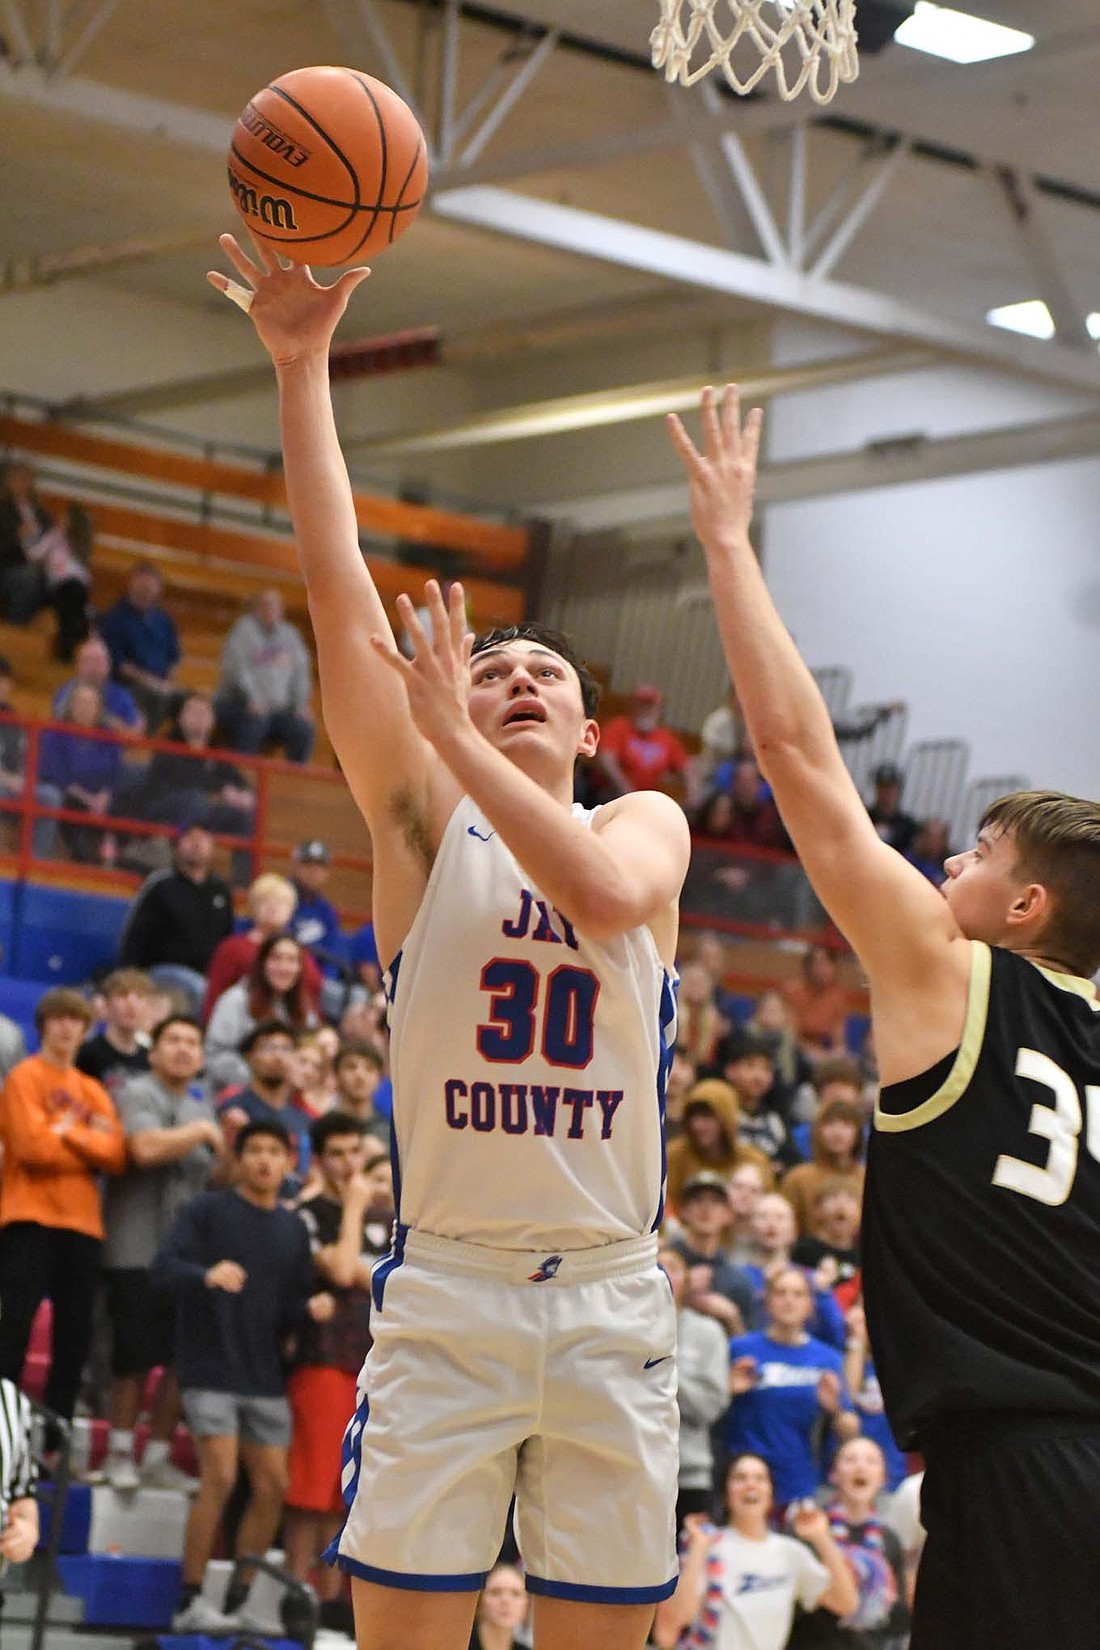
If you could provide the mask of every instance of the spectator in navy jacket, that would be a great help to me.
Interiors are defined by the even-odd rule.
[[[99,623],[99,631],[110,653],[113,678],[127,687],[144,714],[149,733],[154,733],[172,710],[178,696],[172,679],[181,655],[178,633],[174,620],[161,604],[162,580],[156,567],[147,562],[137,565],[131,573],[126,595],[105,613]]]
[[[238,1622],[226,1619],[242,1606],[250,1575],[241,1576],[222,1613],[201,1598],[201,1585],[223,1509],[236,1480],[239,1461],[247,1468],[250,1494],[237,1536],[238,1554],[264,1553],[276,1535],[286,1487],[291,1418],[286,1392],[286,1360],[290,1340],[309,1320],[324,1321],[334,1311],[331,1295],[311,1297],[313,1270],[307,1231],[298,1214],[279,1204],[280,1188],[290,1163],[290,1141],[279,1122],[256,1120],[241,1129],[233,1146],[239,1176],[235,1187],[204,1192],[181,1209],[157,1257],[153,1271],[176,1295],[176,1361],[184,1412],[199,1454],[200,1488],[192,1504],[185,1537],[181,1600],[172,1626],[177,1633],[202,1633],[251,1626],[244,1611]]]

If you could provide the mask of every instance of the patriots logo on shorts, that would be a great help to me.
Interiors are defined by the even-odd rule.
[[[554,1279],[565,1257],[559,1254],[548,1256],[534,1273],[529,1275],[528,1280],[534,1283]]]

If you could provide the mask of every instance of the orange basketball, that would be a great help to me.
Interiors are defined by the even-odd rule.
[[[318,66],[290,71],[253,96],[235,125],[228,156],[229,185],[238,212],[254,238],[295,262],[332,266],[365,261],[393,243],[413,221],[423,201],[428,179],[427,145],[413,112],[389,86],[365,73],[341,67]]]

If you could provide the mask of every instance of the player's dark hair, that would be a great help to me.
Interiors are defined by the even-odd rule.
[[[309,1136],[313,1156],[320,1157],[331,1139],[353,1136],[362,1139],[366,1133],[365,1124],[359,1119],[337,1110],[332,1110],[315,1119],[310,1127]]]
[[[293,1144],[288,1130],[276,1119],[257,1118],[249,1121],[242,1126],[233,1143],[233,1153],[239,1159],[242,1155],[245,1147],[251,1139],[259,1137],[275,1139],[289,1153],[293,1151]]]
[[[558,655],[576,672],[580,683],[584,712],[587,717],[595,717],[602,689],[600,684],[564,633],[537,623],[525,623],[517,625],[498,627],[476,638],[472,650],[473,657],[490,648],[503,646],[516,641],[529,641]]]
[[[999,798],[985,811],[978,828],[992,827],[1011,838],[1016,849],[1016,873],[1040,882],[1053,896],[1054,910],[1041,936],[1045,951],[1076,974],[1089,979],[1100,966],[1100,804],[1051,791],[1022,791]]]

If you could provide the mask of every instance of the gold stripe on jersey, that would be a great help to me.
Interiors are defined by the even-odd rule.
[[[1034,964],[1045,978],[1058,988],[1078,996],[1085,1000],[1094,1012],[1100,1012],[1100,1001],[1098,1001],[1097,987],[1092,981],[1081,977],[1049,969],[1039,964]]]
[[[992,961],[990,947],[983,942],[971,941],[969,979],[966,1014],[962,1038],[954,1062],[945,1080],[932,1096],[908,1112],[898,1114],[883,1111],[876,1100],[874,1127],[881,1132],[903,1132],[915,1129],[934,1121],[948,1111],[964,1093],[974,1074],[984,1039],[988,1012]]]

